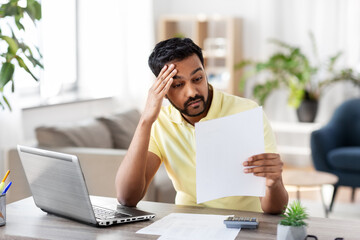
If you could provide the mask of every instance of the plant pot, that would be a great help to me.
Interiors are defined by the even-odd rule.
[[[307,235],[307,233],[306,226],[286,226],[278,224],[277,227],[277,240],[304,240]]]
[[[318,105],[318,101],[316,100],[310,100],[306,99],[302,101],[300,105],[297,109],[297,113],[298,119],[300,122],[314,122],[317,113]]]

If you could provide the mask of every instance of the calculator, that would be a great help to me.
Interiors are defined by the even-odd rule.
[[[256,218],[246,217],[237,217],[231,216],[224,220],[224,224],[225,224],[227,228],[234,228],[249,229],[253,229],[257,228],[259,223],[257,219]]]

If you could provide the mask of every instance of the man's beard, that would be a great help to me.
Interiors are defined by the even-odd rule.
[[[184,108],[182,109],[173,104],[170,99],[168,99],[171,104],[182,114],[189,117],[196,117],[200,115],[205,112],[208,106],[209,102],[209,88],[208,90],[208,97],[206,101],[205,102],[204,96],[199,95],[195,95],[195,97],[190,97],[184,104]],[[193,114],[189,113],[189,107],[192,102],[197,101],[195,100],[200,100],[203,104],[203,108],[200,112]]]

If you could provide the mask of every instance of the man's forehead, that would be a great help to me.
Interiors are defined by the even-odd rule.
[[[190,77],[199,72],[203,72],[204,71],[202,67],[198,67],[194,69],[189,73],[189,75]],[[173,78],[174,79],[180,79],[185,77],[186,76],[182,73],[184,72],[179,71]],[[188,75],[188,73],[185,74]]]

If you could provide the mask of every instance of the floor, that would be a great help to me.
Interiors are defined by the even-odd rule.
[[[352,219],[360,221],[360,188],[357,189],[355,193],[355,198],[352,203],[351,198],[352,189],[349,187],[339,187],[335,200],[332,211],[328,217],[334,219]],[[317,217],[325,217],[325,213],[321,199],[320,188],[311,188],[307,189],[301,189],[300,194],[300,199],[303,206],[305,206],[310,216]],[[329,206],[333,190],[333,185],[324,185],[322,190],[325,202]],[[287,188],[289,195],[290,201],[296,200],[296,189],[287,186]],[[315,170],[310,167],[305,170],[311,171]],[[285,167],[284,172],[287,169],[293,169],[291,168]]]
[[[360,189],[357,189],[354,202],[351,201],[351,188],[345,187],[340,187],[338,190],[332,212],[327,217],[337,219],[355,219],[360,221]],[[315,189],[311,190],[301,190],[300,195],[300,199],[303,206],[305,206],[310,216],[317,217],[325,217],[325,213],[321,199],[320,189]],[[331,199],[331,195],[333,190],[333,186],[327,185],[323,189],[325,203],[329,206]],[[293,189],[288,189],[290,201],[296,200],[296,193]]]

